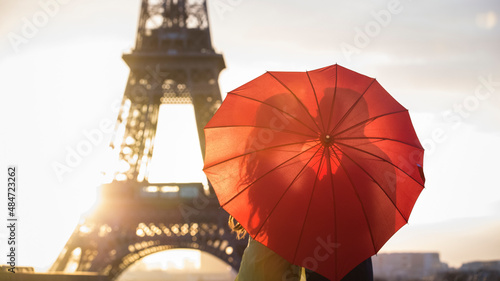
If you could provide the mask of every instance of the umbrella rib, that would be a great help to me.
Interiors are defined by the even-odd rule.
[[[365,207],[364,206],[359,195],[359,193],[355,187],[355,185],[350,174],[343,164],[336,152],[332,149],[333,152],[340,164],[340,165],[345,172],[352,186],[353,191],[354,191],[359,202],[361,206],[365,219],[366,223],[368,227],[371,239],[375,254],[377,252],[375,244],[374,239],[372,228],[368,219],[368,218]]]
[[[365,90],[356,101],[342,117],[341,119],[330,132],[330,134],[334,134],[332,133],[345,121],[347,117],[353,110],[366,93],[371,86],[373,85],[376,80],[374,78]]]
[[[316,151],[312,157],[307,161],[299,172],[288,186],[276,203],[270,211],[265,219],[262,223],[255,235],[256,238],[272,214],[283,198],[288,191],[289,191],[291,187],[302,173],[315,156],[321,148],[321,145]]]
[[[373,121],[379,118],[394,114],[402,113],[404,112],[408,112],[408,110],[406,108],[405,110],[397,111],[384,114],[373,117],[365,120],[361,122],[349,127],[345,129],[340,132],[336,133],[333,137],[337,136],[341,134],[354,128],[362,125]]]
[[[333,212],[333,213],[335,225],[334,230],[334,242],[337,246],[338,242],[337,223],[337,214],[336,205],[334,184],[333,180],[333,176],[331,172],[331,167],[330,150],[326,148],[327,158],[327,170],[329,171],[330,175],[330,182],[332,189]],[[335,257],[335,268],[336,280],[338,276],[338,268],[337,264],[338,258],[338,251],[334,251]]]
[[[280,130],[274,129],[270,127],[253,125],[222,125],[220,126],[207,127],[203,128],[206,130],[210,129],[229,128],[235,128],[240,127],[242,128],[247,127],[251,128],[268,129],[272,130],[275,132],[284,132],[313,138],[317,138],[317,135],[310,135],[294,131],[290,130]]]
[[[302,225],[297,245],[300,245],[300,243],[302,239],[304,227],[308,216],[311,205],[314,192],[316,188],[317,180],[323,164],[324,153],[323,153],[320,160],[319,165],[313,185],[313,186],[309,200],[305,216]],[[294,263],[297,255],[298,247],[298,246],[296,246],[294,254],[293,261]],[[317,150],[321,149],[321,147]]]
[[[289,113],[273,105],[257,99],[245,96],[231,92],[227,92],[229,93],[227,95],[231,94],[232,95],[247,99],[266,105],[275,109],[284,114],[285,114],[295,120],[301,124],[305,127],[312,131],[313,133],[317,133],[316,130],[315,130],[307,125],[297,118]]]
[[[337,147],[342,153],[344,155],[348,158],[355,164],[372,180],[381,190],[391,202],[392,204],[401,216],[405,221],[407,223],[408,223],[408,219],[403,215],[395,203],[387,193],[377,181],[367,172],[365,168],[364,168],[346,153],[337,146]]]
[[[317,94],[311,79],[308,71],[306,71],[306,74],[310,83],[311,87],[312,88],[316,103],[318,109],[318,113],[320,117],[321,126],[323,127],[323,132],[326,131],[323,121],[323,118],[321,110],[319,103]]]
[[[353,149],[354,149],[372,156],[378,159],[391,165],[405,174],[410,178],[423,187],[424,187],[424,184],[419,183],[415,178],[410,175],[405,171],[398,166],[394,164],[394,163],[379,156],[373,153],[371,153],[363,149],[358,148],[350,145],[339,142],[336,143]]]
[[[283,147],[300,144],[305,144],[311,142],[315,142],[318,140],[310,140],[306,141],[290,143],[289,143],[277,145],[255,150],[245,153],[232,157],[225,159],[224,160],[207,166],[203,168],[203,170],[207,170],[208,169],[235,159],[254,153],[276,148]]]
[[[332,117],[334,106],[336,99],[337,90],[338,74],[338,65],[336,65],[335,70],[335,85],[333,98],[332,103],[330,107],[329,113],[328,124],[326,129],[330,128]]]
[[[339,138],[335,138],[336,142],[338,140],[347,140],[362,139],[369,140],[367,139],[372,139],[382,141],[392,141],[404,144],[418,149],[422,149],[421,147],[417,146],[401,140],[391,138],[375,137],[365,136],[363,137],[349,137]]]
[[[288,162],[297,157],[303,154],[317,146],[320,145],[319,143],[301,152],[287,160],[277,166],[273,168],[256,179],[241,190],[220,206],[223,207],[229,203],[246,190],[258,181],[270,173],[284,165]],[[311,159],[313,158],[312,156]]]
[[[266,72],[269,74],[292,94],[299,103],[303,108],[316,126],[319,131],[320,129],[314,118],[310,113],[306,107],[303,103],[291,89],[287,86],[280,80],[270,72]]]

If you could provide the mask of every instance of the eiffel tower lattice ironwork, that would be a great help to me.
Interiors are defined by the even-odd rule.
[[[148,181],[149,165],[151,161],[160,105],[165,104],[193,103],[201,150],[204,151],[204,137],[203,128],[221,104],[221,96],[218,84],[218,75],[225,65],[222,55],[215,52],[211,42],[206,2],[202,0],[142,0],[135,48],[130,53],[124,54],[123,58],[130,68],[130,72],[113,140],[111,146],[119,156],[119,161],[125,164],[126,170],[114,173],[112,183],[102,185],[101,201],[96,209],[78,225],[50,270],[63,271],[98,272],[114,280],[128,267],[145,256],[168,249],[183,248],[197,249],[211,254],[226,262],[237,270],[241,261],[241,255],[246,245],[245,241],[237,240],[227,227],[227,214],[221,209],[213,192],[201,183],[171,183],[153,184]]]

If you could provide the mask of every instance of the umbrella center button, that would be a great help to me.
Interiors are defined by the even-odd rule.
[[[333,137],[329,134],[322,134],[321,138],[321,142],[324,144],[322,145],[329,146],[333,144]]]

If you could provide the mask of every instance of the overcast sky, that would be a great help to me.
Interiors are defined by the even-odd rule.
[[[500,148],[500,2],[493,0],[420,0],[322,1],[275,0],[212,0],[208,3],[213,46],[224,55],[227,67],[221,74],[219,82],[223,94],[269,70],[310,70],[336,63],[377,79],[397,100],[409,109],[418,134],[426,150],[424,166],[427,180],[426,187],[416,204],[408,225],[392,238],[381,251],[440,251],[442,260],[456,266],[471,260],[500,259],[500,187],[498,181]],[[13,163],[19,167],[19,262],[44,269],[53,262],[76,226],[81,215],[93,202],[111,133],[101,128],[102,122],[116,122],[116,103],[121,101],[129,70],[120,56],[134,46],[140,0],[0,1],[0,170]],[[54,163],[65,163],[69,153],[97,129],[102,133],[89,152],[63,175],[54,171]],[[6,252],[6,228],[0,228],[0,253]],[[6,207],[0,207],[0,218],[6,218]],[[0,182],[6,183],[6,172],[0,172]],[[1,196],[1,206],[7,206],[5,196]]]

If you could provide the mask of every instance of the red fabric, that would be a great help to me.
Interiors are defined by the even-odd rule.
[[[292,263],[306,267],[334,280],[339,280],[358,264],[376,253],[393,234],[407,222],[412,208],[424,185],[422,173],[423,149],[414,130],[407,110],[391,97],[376,80],[336,65],[307,72],[268,72],[230,92],[217,112],[205,128],[206,142],[205,172],[215,191],[222,207],[238,220],[253,237]]]

